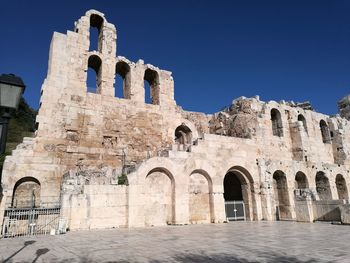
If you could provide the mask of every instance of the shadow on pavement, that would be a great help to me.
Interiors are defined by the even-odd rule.
[[[12,258],[15,256],[25,248],[28,246],[29,246],[35,243],[37,241],[32,240],[30,241],[25,241],[23,247],[18,250],[10,256],[3,261],[3,263],[7,263],[12,262]]]
[[[234,255],[218,254],[202,255],[204,254],[178,254],[170,258],[166,256],[166,259],[160,260],[152,260],[146,261],[143,259],[139,261],[130,259],[123,260],[109,261],[105,261],[99,260],[99,262],[112,263],[135,263],[139,262],[160,263],[168,262],[191,263],[207,263],[211,262],[220,263],[258,263],[262,262],[275,263],[315,263],[320,261],[315,259],[302,260],[296,257],[292,256],[279,255],[277,254],[262,253],[257,260],[248,260]],[[87,257],[82,257],[76,261],[71,259],[73,262],[86,263],[92,263],[96,262],[96,259],[91,259]],[[60,263],[67,262],[67,260],[59,260],[51,262]]]
[[[50,250],[46,248],[42,248],[44,249],[38,249],[36,252],[36,256],[34,260],[33,259],[32,263],[35,263],[41,255],[45,254]]]

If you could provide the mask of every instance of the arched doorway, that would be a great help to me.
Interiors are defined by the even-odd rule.
[[[339,200],[345,199],[345,200],[349,199],[348,192],[345,179],[344,178],[341,174],[337,174],[336,179],[336,184],[338,195]]]
[[[175,206],[174,202],[175,192],[175,185],[173,177],[171,173],[167,169],[163,168],[155,168],[148,173],[146,177],[145,193],[147,197],[147,202],[145,206],[145,226],[156,226],[173,224],[175,219]]]
[[[226,213],[226,217],[230,220],[240,219],[246,219],[253,220],[253,214],[252,209],[253,199],[251,194],[252,182],[250,174],[243,168],[239,167],[234,167],[227,172],[224,178],[224,196]]]
[[[180,144],[191,144],[192,136],[192,132],[189,127],[188,127],[184,124],[182,124],[176,128],[175,131],[175,141]]]
[[[40,182],[36,179],[32,177],[24,177],[17,181],[14,187],[11,206],[13,207],[20,208],[24,208],[39,207],[40,205],[41,200],[40,195],[41,189]]]
[[[195,170],[190,174],[189,191],[189,220],[191,224],[210,223],[212,219],[213,209],[213,202],[211,192],[212,194],[212,182],[208,173],[202,170]]]
[[[295,180],[295,189],[294,194],[295,192],[295,197],[300,200],[301,199],[305,199],[309,192],[308,190],[309,186],[308,181],[306,175],[302,172],[300,171],[296,173]]]
[[[276,171],[273,175],[273,185],[275,201],[276,213],[275,211],[276,219],[277,220],[287,220],[292,219],[290,203],[288,190],[287,181],[285,174],[281,171]]]
[[[320,200],[332,200],[332,195],[331,193],[329,181],[324,172],[317,172],[315,180],[316,182],[316,190]]]

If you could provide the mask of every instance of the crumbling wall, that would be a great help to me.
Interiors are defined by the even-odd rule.
[[[339,101],[338,102],[338,107],[340,114],[340,116],[348,120],[350,120],[350,95],[348,95],[344,97]]]
[[[181,110],[183,109],[179,107],[179,109],[183,117],[183,118],[188,120],[195,125],[196,128],[200,137],[203,137],[204,132],[205,133],[209,133],[209,121],[211,117],[211,115],[207,115],[203,113],[197,112],[193,112]]]
[[[244,96],[233,101],[231,105],[227,108],[222,111],[215,113],[209,123],[209,132],[213,134],[223,135],[228,136],[242,138],[251,138],[256,135],[258,120],[258,111],[254,104],[258,101],[254,98],[247,99]]]
[[[127,185],[118,183],[118,172],[114,169],[107,167],[101,167],[98,169],[85,169],[82,165],[76,169],[68,171],[63,177],[61,189],[61,201],[62,217],[66,219],[70,230],[83,229],[126,227],[128,223],[127,220]]]

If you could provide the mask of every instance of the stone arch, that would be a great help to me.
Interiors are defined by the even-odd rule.
[[[175,183],[174,178],[171,172],[167,169],[163,167],[156,167],[149,171],[146,176],[145,181],[145,192],[147,199],[145,207],[145,226],[154,226],[174,224],[175,220]]]
[[[252,177],[250,173],[244,168],[240,166],[234,166],[226,172],[223,182],[224,188],[224,197],[225,201],[243,201],[245,205],[245,211],[246,219],[250,220],[254,220],[254,212],[252,212],[256,209],[255,198],[253,193],[254,191],[254,182]]]
[[[316,191],[318,195],[320,200],[332,200],[332,196],[330,186],[329,180],[325,174],[324,172],[320,171],[318,172],[317,173],[315,178],[316,186]]]
[[[35,207],[39,207],[41,202],[41,186],[40,182],[36,178],[28,176],[29,177],[24,177],[18,180],[15,184],[13,190],[11,205],[13,207],[22,208]]]
[[[320,124],[320,129],[322,137],[323,144],[324,143],[329,143],[331,142],[331,138],[329,128],[327,124],[324,120],[321,120],[319,126]]]
[[[272,131],[274,136],[283,137],[283,127],[281,115],[279,111],[275,108],[272,108],[270,114],[271,115]]]
[[[144,85],[145,91],[145,102],[148,103],[156,105],[159,105],[160,103],[160,91],[159,76],[158,72],[152,69],[148,68],[145,70],[144,77],[144,84],[148,83],[150,91],[150,100],[148,100],[147,95],[147,89],[146,85]]]
[[[193,141],[199,138],[199,136],[197,128],[192,122],[186,119],[182,119],[174,123],[174,126],[172,126],[172,129],[176,129],[178,127],[182,125],[187,126],[191,131],[192,137],[192,141]],[[174,130],[170,131],[173,133]]]
[[[116,63],[115,78],[115,95],[117,98],[117,91],[122,88],[117,86],[117,80],[118,76],[120,76],[122,80],[123,96],[123,98],[128,99],[132,98],[131,97],[131,85],[130,66],[124,61],[120,61]]]
[[[348,191],[345,179],[342,174],[337,174],[336,177],[336,186],[338,194],[338,199],[340,200],[345,199],[343,200],[348,200],[349,198]]]
[[[276,214],[275,212],[276,218],[276,220],[291,219],[292,219],[291,207],[289,197],[288,187],[286,174],[280,170],[278,170],[274,172],[273,177],[273,187],[275,200]]]
[[[298,117],[298,121],[302,122],[303,127],[306,133],[308,134],[307,122],[306,121],[305,117],[301,114],[299,114]]]
[[[306,176],[303,172],[299,171],[296,173],[295,180],[295,189],[304,189],[309,188],[309,185],[308,180]]]
[[[101,58],[97,55],[93,54],[88,59],[87,80],[87,91],[92,93],[96,93],[100,94],[101,92],[102,76],[101,78],[102,68],[102,62]]]
[[[180,145],[183,145],[187,146],[192,144],[192,132],[190,128],[186,125],[184,123],[180,125],[175,129],[175,142]]]
[[[89,44],[89,51],[95,50],[99,52],[103,51],[102,50],[102,30],[104,22],[104,18],[97,14],[93,13],[90,16],[90,30],[89,35],[90,39]],[[94,34],[92,29],[96,29],[97,31],[97,36]],[[97,37],[97,42],[94,41],[96,41],[95,37]]]
[[[212,182],[211,178],[207,172],[201,169],[197,169],[192,171],[190,175],[189,188],[189,220],[191,224],[204,223],[211,223],[214,219],[214,215],[213,198],[212,194],[213,190]]]

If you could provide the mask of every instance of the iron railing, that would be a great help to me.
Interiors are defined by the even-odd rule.
[[[59,206],[54,208],[9,208],[5,210],[3,225],[2,230],[2,237],[8,237],[27,236],[38,235],[57,234],[64,233],[66,224],[65,220],[60,218],[60,210]]]
[[[225,205],[226,217],[228,221],[245,220],[245,208],[244,201],[225,201]]]

